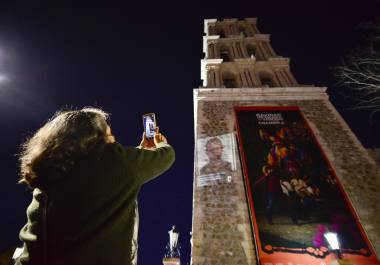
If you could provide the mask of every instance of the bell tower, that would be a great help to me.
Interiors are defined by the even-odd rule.
[[[256,27],[256,18],[248,18],[242,21],[235,19],[226,19],[219,21],[212,19],[205,21],[205,35],[203,41],[203,50],[205,57],[201,63],[201,77],[203,81],[203,87],[208,88],[242,88],[265,87],[290,87],[299,86],[290,69],[289,64],[290,59],[279,56],[275,53],[271,46],[269,34],[261,34]]]
[[[222,264],[227,265],[280,264],[329,264],[333,257],[325,245],[313,242],[312,234],[316,231],[323,231],[324,227],[331,229],[331,224],[326,222],[309,224],[300,217],[279,216],[286,211],[286,200],[274,207],[274,220],[269,222],[265,222],[265,208],[272,210],[267,200],[265,181],[255,189],[255,183],[247,170],[252,164],[260,164],[259,174],[269,174],[274,171],[271,166],[260,166],[269,163],[268,150],[281,143],[279,139],[288,137],[293,129],[300,124],[311,135],[315,138],[315,145],[320,147],[321,157],[325,157],[326,172],[330,172],[338,190],[342,190],[342,200],[347,201],[349,214],[357,227],[365,227],[357,233],[363,235],[364,248],[345,254],[362,264],[367,258],[373,261],[380,250],[380,223],[376,215],[379,210],[380,200],[377,194],[380,190],[380,173],[375,162],[369,155],[331,103],[324,87],[299,84],[290,69],[290,59],[277,54],[272,47],[269,34],[264,34],[259,31],[256,18],[247,18],[243,20],[233,19],[205,19],[204,24],[203,51],[205,56],[201,63],[201,77],[204,86],[194,89],[194,111],[195,143],[193,195],[192,248],[191,264],[196,265]],[[299,117],[299,124],[292,123],[286,128],[278,131],[279,125],[270,131],[261,130],[257,141],[266,141],[262,151],[255,144],[249,151],[253,157],[261,155],[260,159],[247,159],[243,155],[243,146],[239,134],[238,110],[259,109],[264,112],[255,116],[270,128],[271,123],[283,124],[282,110],[296,113]],[[282,233],[304,237],[307,243],[299,243],[291,244],[293,237],[281,237]],[[294,144],[289,139],[285,143],[293,148],[300,143],[291,138]],[[254,134],[248,134],[248,142],[254,138]],[[257,214],[263,214],[263,221],[257,218]],[[259,207],[253,207],[254,203],[263,202]],[[275,133],[282,136],[270,136]],[[274,143],[268,144],[270,139]],[[373,180],[370,184],[368,178]]]

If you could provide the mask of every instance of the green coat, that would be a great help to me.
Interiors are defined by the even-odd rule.
[[[125,148],[116,142],[97,149],[85,157],[79,159],[69,174],[62,176],[48,170],[38,175],[46,188],[44,189],[48,196],[47,225],[47,248],[49,265],[117,265],[127,265],[134,264],[137,250],[132,242],[136,229],[136,201],[141,185],[164,172],[174,163],[175,155],[173,148],[169,145],[160,143],[157,149],[151,151],[132,147]],[[16,260],[16,265],[42,264],[41,230],[42,210],[42,191],[36,187],[33,192],[33,199],[27,210],[27,223],[20,232],[20,238],[24,243],[24,253]]]

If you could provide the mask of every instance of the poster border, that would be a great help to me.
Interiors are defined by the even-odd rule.
[[[259,231],[255,216],[255,212],[252,193],[250,187],[247,164],[246,163],[246,157],[243,146],[243,142],[240,130],[240,125],[238,121],[238,112],[251,110],[256,111],[262,110],[265,111],[271,110],[276,111],[297,111],[300,115],[309,132],[322,156],[338,185],[337,185],[344,199],[344,203],[351,213],[359,230],[361,235],[369,250],[366,256],[362,254],[360,255],[372,258],[367,261],[375,260],[376,264],[379,264],[373,247],[361,223],[357,212],[354,207],[350,198],[344,189],[342,184],[336,173],[334,168],[325,153],[314,132],[305,116],[301,110],[301,108],[297,106],[234,106],[234,114],[237,136],[239,152],[241,159],[245,190],[248,201],[249,216],[250,218],[254,242],[257,254],[257,258],[260,265],[262,256],[269,254],[265,252],[261,243]],[[349,255],[354,253],[346,252],[342,252]],[[356,253],[357,257],[361,253]]]

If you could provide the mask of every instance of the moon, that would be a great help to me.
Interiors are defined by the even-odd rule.
[[[0,83],[2,83],[6,81],[7,79],[8,78],[4,75],[0,73]]]

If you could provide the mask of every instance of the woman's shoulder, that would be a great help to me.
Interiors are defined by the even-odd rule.
[[[138,150],[138,148],[134,147],[126,147],[121,144],[117,142],[113,142],[115,143],[106,143],[102,149],[102,152],[105,153],[126,154],[124,153],[132,152],[136,150]]]
[[[113,142],[115,143],[108,143],[103,146],[100,151],[102,157],[111,157],[114,159],[120,158],[121,159],[130,158],[134,157],[134,153],[136,155],[139,153],[139,149],[135,147],[126,147],[119,143],[117,142]]]

